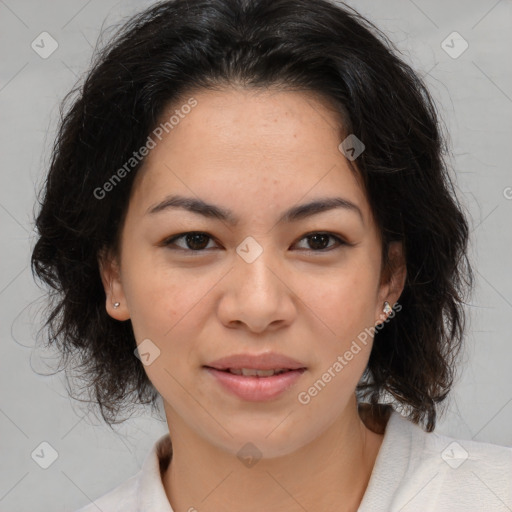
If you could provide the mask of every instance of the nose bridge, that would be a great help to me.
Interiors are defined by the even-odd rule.
[[[283,295],[287,289],[277,277],[275,267],[278,267],[274,252],[268,247],[264,248],[254,240],[248,240],[237,248],[238,253],[230,286],[231,292],[226,295],[227,301],[223,303],[226,307],[222,307],[224,319],[229,323],[236,321],[241,322],[250,330],[256,332],[261,332],[272,326],[276,327],[284,321],[289,323],[294,310],[290,302]]]
[[[272,247],[271,237],[261,237],[262,244],[253,237],[247,237],[237,247],[234,262],[229,280],[224,289],[218,312],[221,320],[226,326],[243,325],[252,332],[262,332],[269,328],[278,328],[291,323],[296,313],[293,297],[287,295],[289,291],[285,276],[280,276],[283,267],[279,261],[278,251]]]
[[[243,287],[248,286],[252,288],[249,292],[253,295],[263,291],[268,292],[270,287],[276,279],[273,269],[276,265],[272,250],[268,242],[263,246],[265,242],[260,239],[261,243],[257,241],[254,237],[248,236],[239,244],[236,250],[238,258],[236,264],[237,270],[235,279],[241,283]],[[266,240],[270,240],[270,236]]]

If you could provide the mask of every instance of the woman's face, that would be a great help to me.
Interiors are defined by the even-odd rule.
[[[297,92],[242,91],[230,89],[222,92],[203,91],[193,96],[198,104],[179,120],[150,151],[143,171],[137,176],[122,233],[118,275],[114,264],[103,267],[108,313],[121,321],[130,318],[138,345],[146,360],[145,371],[163,398],[170,429],[186,428],[204,440],[235,454],[248,441],[268,457],[288,454],[318,437],[353,405],[354,391],[369,359],[372,336],[360,337],[382,319],[383,301],[396,302],[405,278],[381,279],[381,244],[364,192],[338,147],[341,142],[337,115],[313,96]],[[242,397],[227,389],[206,366],[220,358],[241,354],[259,355],[269,352],[287,356],[307,369],[267,396],[255,394]],[[210,204],[229,215],[228,219],[165,205],[173,195]],[[339,207],[299,210],[304,204],[342,198]],[[189,232],[204,233],[195,237],[170,238]],[[290,210],[300,213],[283,217]]]

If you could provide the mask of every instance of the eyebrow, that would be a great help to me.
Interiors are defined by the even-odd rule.
[[[213,204],[208,203],[200,199],[176,195],[172,195],[167,197],[159,203],[147,209],[147,214],[155,214],[170,209],[183,209],[203,216],[203,217],[221,220],[233,226],[237,225],[239,220],[232,211]],[[284,212],[278,220],[278,224],[295,222],[319,213],[338,208],[342,208],[356,213],[364,224],[363,215],[359,207],[354,203],[341,197],[330,197],[328,198],[319,198],[311,202],[292,207]]]

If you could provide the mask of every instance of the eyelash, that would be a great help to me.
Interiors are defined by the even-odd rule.
[[[177,240],[184,238],[188,235],[204,235],[211,240],[216,240],[206,232],[191,231],[193,232],[187,232],[172,236],[164,240],[160,245],[173,250],[191,253],[200,253],[208,251],[208,249],[202,249],[198,250],[190,249],[185,249],[181,247],[169,247]],[[315,235],[322,235],[327,236],[335,240],[339,244],[337,248],[344,246],[350,246],[354,245],[347,242],[338,236],[328,232],[312,232],[305,234],[301,239],[300,237],[299,242]],[[337,247],[331,247],[317,250],[313,249],[303,249],[307,252],[314,253],[326,253],[336,248]]]

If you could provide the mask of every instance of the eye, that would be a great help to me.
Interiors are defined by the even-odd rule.
[[[179,249],[190,252],[200,252],[205,250],[207,244],[207,240],[212,238],[206,233],[200,232],[190,232],[177,235],[172,237],[165,240],[162,244],[163,245],[168,247],[174,245],[178,245],[173,242],[183,239],[185,246],[178,246]]]
[[[180,250],[191,253],[195,253],[204,252],[208,247],[208,240],[214,240],[208,233],[202,232],[188,232],[173,236],[163,241],[161,245],[169,248],[173,250]],[[306,240],[310,247],[304,250],[314,252],[326,252],[344,245],[350,246],[350,244],[338,236],[330,233],[322,232],[312,232],[303,236],[299,241]],[[335,241],[334,245],[328,246],[329,238]],[[176,242],[183,239],[183,245],[179,246]],[[176,249],[171,246],[178,246]]]
[[[326,252],[335,249],[337,243],[337,246],[350,245],[338,236],[330,233],[320,232],[314,232],[308,234],[304,236],[301,240],[307,240],[309,245],[313,247],[312,249],[305,249],[314,252]],[[330,246],[328,244],[329,239],[335,240],[335,244]]]

